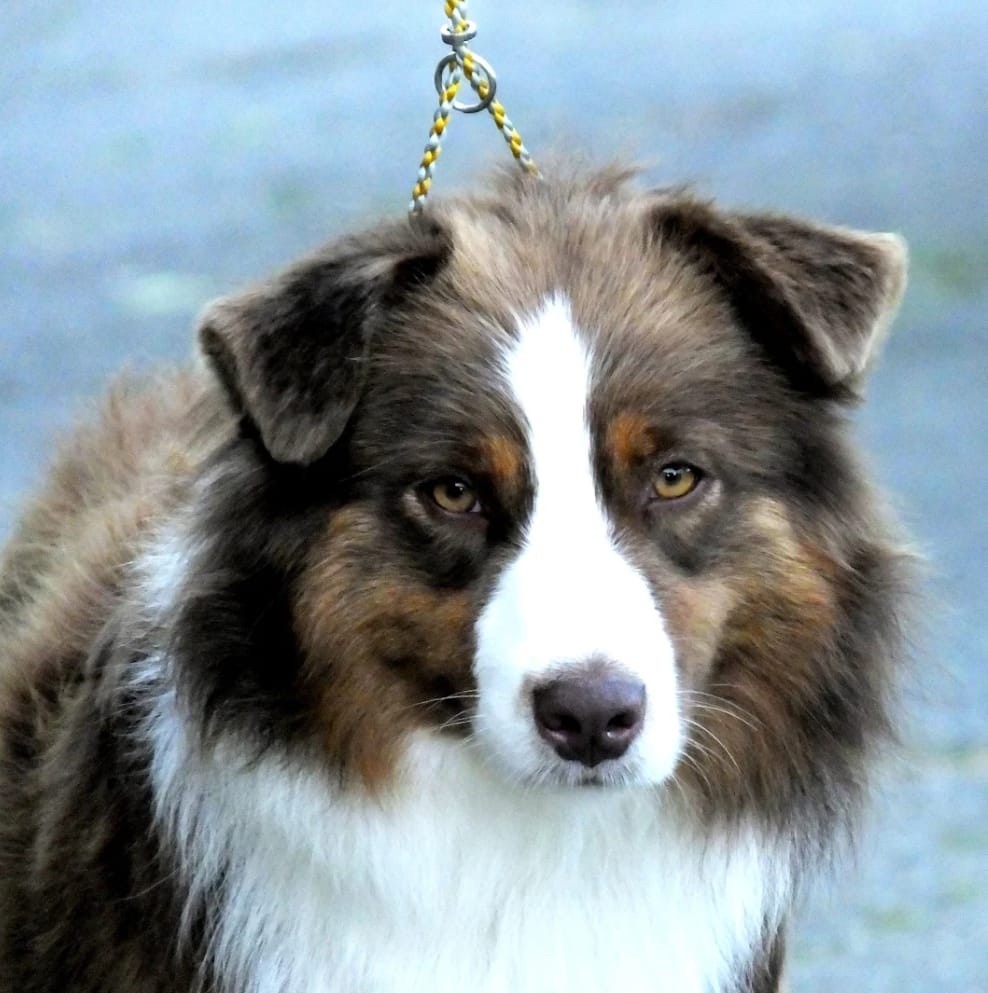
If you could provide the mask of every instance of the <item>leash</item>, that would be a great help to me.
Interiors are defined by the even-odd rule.
[[[520,167],[529,174],[538,177],[539,171],[526,148],[519,133],[507,115],[504,107],[495,97],[497,85],[496,75],[491,65],[483,58],[470,50],[467,45],[477,34],[476,24],[466,18],[467,0],[445,0],[444,6],[447,22],[441,29],[441,40],[453,50],[438,62],[433,80],[439,97],[439,105],[433,116],[433,122],[412,193],[409,212],[412,217],[421,214],[432,183],[435,164],[441,152],[441,140],[447,128],[453,110],[468,114],[487,110]],[[471,104],[460,103],[456,98],[465,78],[479,99]]]

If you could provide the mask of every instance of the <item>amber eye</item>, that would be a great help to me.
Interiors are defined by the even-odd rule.
[[[699,470],[686,463],[671,463],[661,468],[653,483],[656,495],[663,500],[675,500],[683,498],[695,490],[702,477]]]
[[[447,477],[428,484],[426,491],[435,504],[443,510],[452,514],[462,514],[479,512],[481,508],[476,490],[464,480],[454,477]]]

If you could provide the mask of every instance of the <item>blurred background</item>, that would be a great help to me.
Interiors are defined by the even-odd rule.
[[[931,563],[905,749],[889,764],[856,863],[808,897],[794,941],[791,979],[795,993],[854,991],[988,993],[988,224],[988,8],[983,0],[864,0],[860,3],[655,0],[637,2],[473,0],[469,10],[481,29],[473,47],[497,68],[503,101],[536,158],[550,148],[597,160],[623,155],[646,163],[650,183],[689,182],[728,205],[786,210],[856,227],[902,231],[913,249],[910,290],[858,421],[876,469]],[[0,540],[9,530],[19,499],[40,478],[49,444],[123,363],[140,368],[189,355],[195,314],[209,298],[260,276],[334,234],[376,216],[404,212],[435,102],[431,73],[441,54],[442,0],[379,0],[373,4],[302,0],[280,6],[263,0],[133,0],[9,0],[0,6],[0,439]],[[454,119],[437,172],[438,194],[469,186],[509,158],[488,117]]]

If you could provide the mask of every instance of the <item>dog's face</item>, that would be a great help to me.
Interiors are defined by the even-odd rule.
[[[903,262],[899,242],[780,219],[722,214],[679,195],[630,193],[621,181],[599,177],[581,185],[519,187],[490,200],[450,207],[427,226],[389,229],[336,247],[250,295],[217,305],[202,326],[203,346],[243,415],[251,451],[253,508],[229,471],[227,519],[293,516],[291,550],[256,552],[283,572],[296,662],[277,690],[330,760],[377,784],[390,777],[410,736],[421,730],[454,738],[509,779],[527,785],[680,784],[704,796],[764,797],[809,769],[807,755],[823,737],[854,752],[869,708],[880,711],[881,677],[867,666],[867,623],[881,603],[866,491],[843,438],[843,414],[902,290]],[[221,692],[241,692],[229,676]]]

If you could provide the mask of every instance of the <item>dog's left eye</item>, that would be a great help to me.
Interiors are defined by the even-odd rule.
[[[661,500],[668,501],[681,499],[687,496],[696,489],[702,478],[702,472],[688,463],[669,463],[662,467],[653,481],[653,486],[655,493]]]
[[[442,510],[451,514],[460,514],[481,513],[482,507],[476,489],[469,483],[462,479],[454,477],[447,477],[429,483],[426,487],[426,492],[432,501]]]

